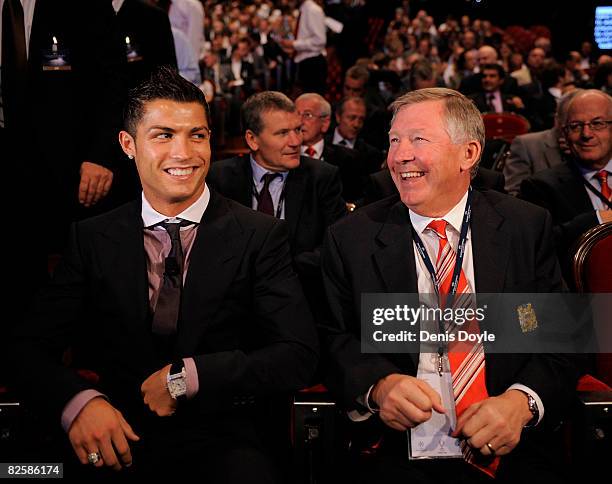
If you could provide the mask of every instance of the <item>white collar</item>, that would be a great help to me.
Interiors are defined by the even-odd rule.
[[[185,220],[196,223],[200,223],[210,200],[210,191],[205,183],[204,191],[195,202],[183,211],[174,217],[169,217],[160,213],[153,208],[145,197],[144,192],[142,194],[142,203],[141,216],[143,221],[144,227],[150,227],[166,220],[179,218]]]
[[[420,215],[410,210],[409,211],[410,220],[415,230],[418,234],[422,234],[425,230],[431,221],[443,219],[455,229],[459,233],[461,229],[461,225],[463,221],[463,217],[468,195],[469,188],[461,199],[448,213],[441,217],[428,217]]]

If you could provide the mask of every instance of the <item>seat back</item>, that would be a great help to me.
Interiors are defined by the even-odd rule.
[[[530,129],[530,123],[526,118],[518,114],[509,112],[503,112],[501,113],[486,113],[482,114],[483,121],[485,126],[485,135],[487,140],[496,139],[501,139],[510,144],[516,136],[528,133]]]
[[[578,292],[585,293],[612,293],[612,223],[604,223],[596,226],[585,233],[576,244],[573,261],[574,282]],[[612,386],[612,354],[606,353],[597,354],[596,364],[597,378],[603,380],[607,385]],[[612,308],[604,307],[603,310],[594,311],[593,316],[596,320],[599,338],[612,338],[612,329],[609,323],[609,315]],[[598,319],[602,318],[600,323]]]
[[[596,226],[585,233],[577,243],[574,254],[573,265],[574,282],[577,289],[580,292],[612,293],[612,223],[604,223]]]

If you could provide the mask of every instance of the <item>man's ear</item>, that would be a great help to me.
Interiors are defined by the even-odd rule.
[[[478,162],[482,153],[482,145],[477,141],[473,140],[465,143],[460,167],[462,171],[470,171],[473,166]]]
[[[131,159],[133,159],[135,155],[136,149],[135,141],[133,137],[126,131],[123,130],[119,132],[118,138],[120,145],[125,154]]]
[[[324,118],[323,119],[321,128],[321,132],[324,136],[326,134],[330,126],[331,122],[331,115]]]
[[[247,129],[245,133],[245,140],[251,151],[256,152],[259,148],[259,144],[257,140],[257,135],[252,131],[248,129]]]

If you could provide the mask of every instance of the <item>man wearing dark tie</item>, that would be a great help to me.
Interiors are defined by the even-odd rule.
[[[300,389],[310,381],[317,361],[317,343],[311,316],[292,266],[285,225],[272,218],[253,212],[211,190],[205,182],[210,162],[210,133],[208,108],[202,92],[172,69],[162,68],[147,82],[132,91],[126,108],[125,129],[118,134],[122,149],[136,164],[143,188],[142,197],[107,214],[73,224],[68,253],[16,337],[12,351],[14,380],[33,407],[62,423],[76,455],[86,472],[82,482],[112,477],[101,472],[103,467],[143,476],[191,476],[205,468],[209,482],[252,483],[276,483],[279,456],[272,451],[269,429],[275,423],[266,410],[273,396]],[[75,359],[98,376],[92,381],[60,363],[63,350],[71,344]],[[64,476],[76,476],[72,465]],[[69,467],[69,454],[62,459]]]
[[[355,427],[366,425],[371,436],[370,465],[362,482],[489,482],[492,475],[504,483],[523,479],[527,468],[530,480],[547,481],[556,478],[558,437],[550,431],[559,425],[576,383],[576,371],[566,357],[548,354],[501,354],[489,351],[490,345],[427,344],[425,338],[402,354],[391,351],[380,353],[363,341],[372,321],[361,317],[364,293],[410,293],[415,296],[435,295],[434,306],[449,308],[456,303],[473,308],[479,293],[524,292],[558,292],[562,286],[559,268],[552,247],[551,220],[546,211],[491,190],[480,192],[469,186],[484,144],[484,127],[481,115],[470,100],[456,91],[440,88],[428,88],[408,93],[393,102],[388,165],[399,194],[367,206],[331,227],[324,245],[322,267],[332,319],[320,329],[329,361],[326,383],[345,408]],[[430,328],[421,317],[411,329],[419,335],[423,329],[436,336],[436,327]],[[478,321],[472,320],[463,329],[474,335],[480,332]],[[461,322],[452,322],[439,335],[454,335]],[[497,332],[501,323],[486,318],[487,331]],[[422,447],[415,443],[425,437],[431,441]],[[452,455],[454,459],[431,458]]]
[[[22,212],[30,214],[28,223],[20,224],[20,250],[28,256],[7,259],[15,279],[7,299],[11,301],[19,315],[35,290],[47,280],[48,255],[62,253],[71,221],[106,210],[117,204],[115,169],[120,153],[116,143],[116,133],[120,126],[121,101],[125,93],[121,75],[125,58],[116,33],[111,2],[104,0],[85,2],[74,0],[0,0],[1,21],[0,98],[0,157],[14,167],[12,182],[6,183],[2,191],[5,206],[13,206],[18,199]],[[5,330],[19,323],[19,317],[0,324],[0,340],[6,343]]]
[[[212,164],[208,179],[209,183],[222,194],[247,206],[285,220],[289,229],[291,250],[296,270],[305,288],[305,292],[315,311],[321,303],[320,262],[320,248],[326,228],[347,213],[345,203],[341,197],[342,187],[337,167],[322,161],[300,156],[302,141],[302,122],[293,102],[281,92],[266,91],[252,96],[242,105],[242,118],[246,141],[250,149],[250,155],[218,161]]]

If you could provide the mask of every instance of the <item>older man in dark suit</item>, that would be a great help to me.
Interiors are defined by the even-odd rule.
[[[13,359],[17,384],[32,403],[62,423],[79,461],[93,472],[83,480],[105,476],[97,473],[99,466],[149,476],[189,476],[204,469],[212,482],[277,482],[274,457],[265,439],[275,422],[263,419],[270,396],[304,387],[311,377],[317,362],[317,343],[311,317],[292,266],[285,225],[220,196],[204,183],[210,163],[210,134],[208,108],[202,92],[173,70],[163,68],[131,94],[120,142],[125,154],[135,160],[143,188],[142,198],[111,212],[73,225],[69,252],[15,341]],[[99,376],[94,383],[60,364],[63,349],[72,344],[75,357]]]
[[[557,355],[517,354],[493,354],[486,343],[457,351],[455,346],[434,345],[434,351],[421,344],[419,354],[363,352],[360,319],[363,293],[413,293],[452,296],[465,301],[470,293],[531,292],[553,292],[562,289],[559,267],[553,251],[550,216],[542,210],[495,191],[480,192],[470,187],[471,174],[482,152],[484,128],[480,114],[470,100],[453,90],[433,88],[410,92],[394,102],[388,165],[400,196],[371,204],[331,227],[322,258],[322,269],[333,316],[322,328],[329,365],[327,385],[340,398],[353,421],[368,420],[378,434],[370,473],[362,482],[486,482],[494,475],[503,482],[514,482],[528,470],[530,478],[539,479],[554,475],[557,463],[552,456],[556,440],[551,432],[559,423],[576,380],[576,371],[567,359]],[[409,460],[409,442],[428,434],[439,456],[454,454],[456,459]],[[487,320],[487,331],[497,332],[500,322]],[[413,456],[423,450],[414,443],[410,451]],[[452,322],[447,331],[452,334],[457,328]],[[420,320],[415,327],[417,334],[424,324]]]
[[[365,179],[365,171],[363,159],[358,152],[349,148],[334,144],[326,140],[325,136],[330,127],[331,119],[331,105],[323,97],[316,93],[304,93],[295,100],[297,110],[302,119],[302,141],[301,154],[315,159],[319,159],[338,167],[342,181],[343,189],[343,198],[348,202],[354,202],[360,200],[363,195],[363,187]]]
[[[610,180],[612,176],[612,97],[598,90],[583,90],[574,96],[568,106],[566,121],[563,127],[565,138],[572,153],[571,159],[567,162],[537,173],[522,182],[519,197],[546,208],[552,216],[559,255],[567,282],[570,286],[573,280],[571,267],[573,246],[582,234],[598,224],[612,221],[612,193]]]

